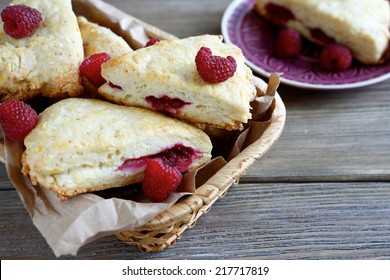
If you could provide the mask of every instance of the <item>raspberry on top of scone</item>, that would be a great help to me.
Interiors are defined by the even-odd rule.
[[[236,60],[231,56],[227,56],[226,58],[219,56],[212,55],[212,51],[206,47],[202,47],[198,52],[195,59],[197,70],[199,74],[203,80],[212,83],[220,83],[225,81],[234,75],[235,71],[236,73],[237,65]]]

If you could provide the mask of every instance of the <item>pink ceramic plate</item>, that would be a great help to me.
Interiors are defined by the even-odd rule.
[[[272,51],[273,42],[279,29],[263,19],[253,10],[254,0],[235,0],[229,6],[225,12],[222,21],[222,33],[226,42],[233,43],[241,48],[247,60],[247,64],[257,73],[268,78],[271,72],[279,72],[283,73],[281,82],[288,85],[304,88],[317,89],[344,89],[360,87],[370,85],[384,80],[390,78],[390,63],[379,66],[365,66],[355,62],[349,69],[339,72],[328,72],[321,69],[318,60],[320,48],[310,43],[305,41],[302,53],[297,58],[287,59],[280,59],[273,56]]]

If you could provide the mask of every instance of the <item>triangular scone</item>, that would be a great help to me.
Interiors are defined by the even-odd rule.
[[[385,0],[330,0],[326,1],[310,0],[256,0],[255,9],[259,14],[279,25],[286,26],[294,29],[310,40],[320,45],[324,45],[330,42],[334,42],[341,43],[349,47],[354,57],[361,62],[365,64],[377,64],[383,62],[388,51],[390,35],[389,29],[390,25],[390,12],[389,1]]]
[[[84,52],[84,56],[88,57],[93,54],[106,52],[110,57],[116,57],[126,53],[133,51],[132,50],[128,43],[121,37],[116,34],[108,28],[89,21],[83,16],[78,16],[77,18],[83,42]]]
[[[79,72],[79,66],[83,59],[83,49],[81,36],[76,17],[72,9],[71,0],[15,0],[10,4],[15,5],[23,4],[36,9],[42,14],[42,19],[37,28],[31,36],[19,39],[15,39],[4,33],[2,21],[0,28],[0,56],[1,60],[0,69],[0,100],[4,100],[12,97],[17,99],[24,100],[40,94],[49,97],[74,96],[81,94],[82,88]]]
[[[183,122],[153,111],[140,108],[122,106],[94,99],[68,98],[56,103],[41,113],[37,125],[23,141],[26,149],[22,157],[23,173],[29,175],[33,184],[38,184],[55,192],[61,199],[78,194],[136,183],[142,181],[147,159],[153,157],[167,158],[179,171],[184,172],[201,166],[210,160],[212,147],[210,139],[203,131]]]
[[[108,28],[89,21],[83,16],[78,16],[77,19],[81,34],[83,43],[84,53],[84,57],[86,58],[94,54],[100,53],[104,53],[108,54],[111,58],[116,57],[129,52],[133,51],[127,42],[121,37],[116,34],[110,29]],[[98,89],[94,85],[89,82],[87,78],[83,78],[84,92],[90,96],[96,96]]]
[[[253,82],[253,76],[251,71],[245,64],[245,59],[240,49],[234,45],[222,43],[222,36],[210,35],[203,35],[183,39],[163,40],[153,46],[140,49],[128,54],[110,60],[102,65],[102,75],[108,82],[99,88],[99,93],[105,98],[116,103],[159,110],[168,113],[177,118],[193,123],[200,123],[231,130],[244,128],[242,123],[246,123],[251,117],[250,108],[250,102],[255,96],[256,92]],[[223,82],[215,84],[203,81],[197,71],[195,60],[197,53],[201,47],[208,47],[214,55],[225,57],[233,55],[237,64],[237,69],[234,76]]]

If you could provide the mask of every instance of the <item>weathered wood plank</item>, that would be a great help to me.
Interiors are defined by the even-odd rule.
[[[279,91],[285,104],[287,111],[286,125],[281,137],[266,155],[254,164],[248,171],[242,182],[275,181],[390,181],[390,80],[378,84],[360,89],[335,92],[317,92],[281,87]]]
[[[140,253],[136,247],[130,246],[111,236],[93,242],[82,248],[76,258],[81,259],[192,259],[251,258],[276,259],[389,259],[390,253],[390,183],[308,183],[306,184],[242,184],[233,186],[225,197],[215,203],[209,213],[202,216],[195,227],[186,231],[174,246],[161,253]],[[1,191],[0,202],[0,259],[29,258],[51,259],[55,257],[39,233],[31,223],[30,219],[18,199],[15,191]],[[61,258],[75,258],[67,256]]]
[[[196,35],[205,34],[221,34],[221,30],[220,25],[222,17],[224,11],[231,1],[227,0],[210,1],[208,0],[186,1],[178,0],[167,0],[161,1],[157,0],[137,1],[133,1],[113,0],[108,2],[118,8],[140,19],[180,38]]]

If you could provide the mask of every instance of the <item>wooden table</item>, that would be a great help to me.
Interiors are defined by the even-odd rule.
[[[232,186],[226,196],[215,203],[209,213],[201,217],[194,228],[187,230],[174,246],[160,253],[142,253],[135,247],[127,245],[112,235],[81,247],[77,257],[66,256],[61,259],[220,259],[224,258],[287,259],[390,259],[390,80],[370,86],[351,90],[322,92],[281,86],[279,92],[287,108],[287,119],[283,134],[269,152],[254,164],[238,184]],[[208,33],[219,34],[221,18],[230,0],[168,0],[164,1],[150,0],[111,0],[110,3],[128,13],[179,37]],[[7,177],[5,167],[0,165],[0,259],[54,259],[54,255],[38,231],[33,225],[16,192]],[[9,1],[0,0],[0,8],[4,7]]]

